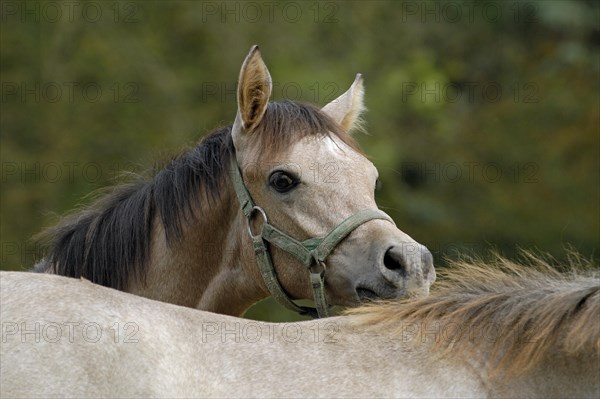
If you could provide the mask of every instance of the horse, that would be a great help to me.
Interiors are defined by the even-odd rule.
[[[34,267],[35,271],[87,279],[95,283],[164,302],[235,316],[241,315],[254,303],[271,295],[284,306],[304,314],[327,316],[330,305],[355,306],[370,298],[393,298],[427,292],[435,277],[431,252],[397,228],[391,218],[377,207],[373,193],[378,181],[378,171],[360,149],[352,134],[361,124],[365,93],[360,73],[348,90],[323,108],[293,101],[270,102],[273,81],[258,48],[254,45],[242,64],[237,89],[237,113],[233,124],[216,130],[191,149],[175,157],[150,178],[119,185],[89,206],[66,217],[40,235],[48,244],[47,256]],[[314,299],[317,309],[296,306],[295,299]]]
[[[53,275],[12,272],[0,272],[0,291],[2,338],[0,365],[0,393],[1,397],[188,397],[378,397],[565,398],[598,398],[600,394],[600,285],[597,273],[574,268],[561,273],[542,264],[526,267],[503,259],[491,263],[460,262],[441,272],[442,281],[434,286],[429,296],[389,300],[347,309],[346,315],[292,323],[267,323],[212,313],[143,298],[78,279]]]

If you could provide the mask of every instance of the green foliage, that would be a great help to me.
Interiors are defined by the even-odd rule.
[[[235,114],[235,84],[241,62],[252,44],[259,44],[275,82],[274,96],[324,104],[345,91],[358,71],[365,75],[368,132],[358,139],[379,169],[383,187],[377,200],[402,229],[432,250],[438,264],[456,252],[485,253],[492,246],[510,257],[518,247],[535,248],[559,256],[567,243],[587,256],[598,256],[600,180],[599,89],[599,6],[593,1],[426,2],[422,1],[336,2],[80,2],[71,10],[57,2],[3,1],[0,30],[2,95],[0,129],[2,168],[1,213],[2,269],[22,270],[32,266],[37,248],[29,237],[55,222],[56,216],[87,202],[86,194],[113,183],[121,171],[141,170],[193,143],[217,126],[232,122]],[[278,306],[254,309],[253,317],[281,319]]]

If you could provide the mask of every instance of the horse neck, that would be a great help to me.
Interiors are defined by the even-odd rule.
[[[161,301],[218,313],[240,316],[254,303],[268,295],[264,288],[255,262],[248,262],[244,259],[250,259],[241,238],[245,231],[245,221],[231,185],[227,184],[217,200],[213,198],[204,198],[199,209],[195,209],[197,217],[190,223],[185,223],[181,241],[168,243],[159,217],[154,218],[153,238],[147,272],[144,278],[133,280],[127,291],[136,294]]]

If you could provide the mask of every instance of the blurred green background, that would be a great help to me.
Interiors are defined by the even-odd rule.
[[[32,266],[41,249],[29,238],[56,221],[57,216],[88,202],[87,193],[114,183],[117,175],[128,170],[140,171],[196,142],[214,128],[232,122],[235,114],[235,85],[241,63],[252,44],[259,44],[274,81],[274,98],[307,101],[323,105],[344,92],[359,71],[365,76],[368,134],[357,138],[379,169],[383,186],[377,201],[408,234],[431,249],[438,265],[458,254],[485,254],[492,247],[513,258],[520,248],[532,248],[562,257],[567,244],[588,257],[597,258],[600,239],[600,100],[600,9],[597,1],[513,1],[499,2],[360,1],[352,2],[227,2],[151,1],[1,2],[1,229],[1,269],[21,271]],[[248,316],[273,320],[295,318],[268,300],[251,310]]]

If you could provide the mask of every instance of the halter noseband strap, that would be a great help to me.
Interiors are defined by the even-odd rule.
[[[263,209],[256,206],[244,183],[235,155],[231,156],[231,174],[232,182],[243,212],[247,219],[249,234],[252,240],[254,250],[261,273],[267,288],[276,301],[283,306],[301,314],[307,314],[315,318],[329,316],[329,307],[326,302],[324,286],[325,259],[345,237],[362,224],[374,219],[383,219],[394,223],[392,219],[382,211],[374,209],[368,209],[357,212],[343,221],[325,236],[312,238],[301,242],[290,236],[268,223],[267,215]],[[296,305],[286,293],[277,278],[270,253],[266,245],[266,241],[291,254],[304,266],[309,270],[315,308]],[[258,233],[254,234],[250,225],[253,218],[258,215],[262,218],[263,222]]]

